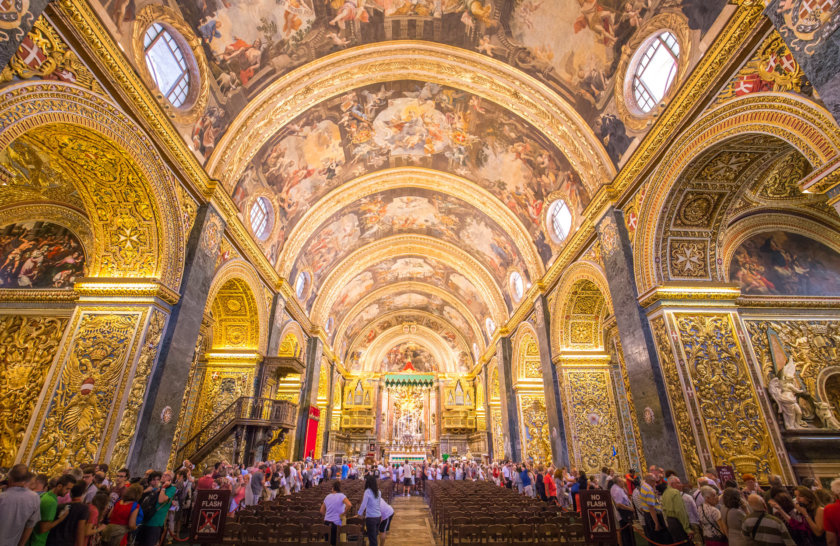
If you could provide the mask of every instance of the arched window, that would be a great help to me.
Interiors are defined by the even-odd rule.
[[[268,236],[271,230],[271,226],[270,217],[273,213],[273,209],[267,198],[263,197],[258,197],[255,201],[251,208],[250,215],[250,221],[253,233],[260,240],[265,240]]]
[[[181,107],[188,97],[190,88],[190,75],[187,60],[183,51],[170,30],[159,23],[153,23],[146,31],[144,38],[144,49],[146,65],[157,87],[165,98],[175,107]]]
[[[510,286],[513,297],[516,302],[520,301],[524,295],[524,282],[522,277],[520,273],[515,270],[510,276]]]
[[[632,80],[633,94],[637,107],[644,113],[649,113],[666,95],[676,76],[680,52],[679,44],[675,36],[669,31],[663,31],[652,40],[643,43],[644,52],[636,65]]]
[[[551,237],[556,242],[560,243],[568,236],[572,223],[572,216],[568,206],[564,200],[560,199],[551,203],[548,210],[547,222]]]

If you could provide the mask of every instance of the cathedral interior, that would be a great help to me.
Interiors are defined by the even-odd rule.
[[[549,461],[581,469],[666,467],[692,479],[719,465],[760,477],[832,479],[840,473],[840,36],[840,2],[833,0],[169,0],[27,0],[0,4],[0,467],[23,463],[42,473],[100,460],[136,471],[177,467],[178,462],[294,460],[343,458]]]

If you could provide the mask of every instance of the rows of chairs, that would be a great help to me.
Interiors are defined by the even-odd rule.
[[[314,546],[329,545],[330,526],[324,522],[319,510],[326,495],[332,492],[333,481],[326,481],[317,486],[289,495],[279,497],[272,501],[262,501],[258,504],[240,509],[225,525],[225,536],[221,546],[265,546],[281,544],[310,544]],[[361,503],[364,491],[364,482],[360,480],[345,481],[341,483],[341,489],[351,502],[352,507],[346,515],[346,523],[339,528],[338,543],[343,546],[364,546],[363,519],[355,513]],[[383,479],[379,484],[383,499],[390,503],[393,493],[393,482]]]
[[[465,544],[585,544],[585,531],[577,513],[565,511],[558,506],[549,504],[540,500],[521,495],[510,489],[500,488],[489,482],[454,481],[427,482],[427,498],[438,535],[446,546],[453,546]]]

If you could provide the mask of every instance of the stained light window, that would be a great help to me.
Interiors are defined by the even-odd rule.
[[[271,203],[264,197],[258,197],[255,201],[251,208],[250,215],[250,222],[254,235],[260,240],[265,240],[269,235],[271,228],[269,217],[272,211]]]
[[[168,29],[158,23],[153,23],[147,30],[144,37],[144,48],[146,65],[157,87],[170,103],[176,107],[182,106],[186,100],[189,93],[190,77],[187,61],[181,48]]]
[[[568,206],[564,200],[560,199],[551,203],[548,210],[548,226],[551,232],[552,238],[558,243],[563,241],[568,236],[572,223],[572,218],[570,210]]]
[[[512,293],[515,301],[521,300],[524,294],[524,284],[522,276],[519,272],[514,271],[510,276],[510,284]]]
[[[675,36],[670,32],[664,31],[657,36],[647,47],[636,67],[633,79],[633,91],[637,106],[644,113],[650,112],[666,95],[676,76],[680,52],[679,44]]]

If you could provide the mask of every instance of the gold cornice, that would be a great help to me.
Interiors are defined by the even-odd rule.
[[[193,184],[207,200],[212,195],[213,187],[206,173],[180,134],[175,128],[158,102],[139,76],[123,51],[121,50],[86,0],[60,0],[51,5],[57,14],[67,18],[72,24],[72,28],[83,40],[99,68],[104,70],[119,85],[119,89],[127,98],[168,152],[172,154],[175,163],[183,169],[188,181]]]
[[[312,307],[311,319],[314,324],[324,324],[340,292],[350,280],[370,266],[387,259],[410,255],[420,255],[443,262],[465,276],[474,286],[484,300],[493,319],[497,324],[503,322],[507,314],[507,308],[501,290],[493,276],[471,255],[455,245],[430,236],[411,234],[403,234],[380,239],[358,249],[343,259],[320,284],[319,293]]]
[[[345,317],[339,325],[337,332],[345,330],[348,321],[366,307],[388,294],[403,291],[411,291],[424,292],[439,297],[458,311],[467,322],[472,330],[475,341],[482,349],[484,345],[484,337],[480,326],[471,312],[464,303],[449,292],[427,283],[415,281],[401,281],[375,290],[366,295],[347,312]]]
[[[407,310],[403,309],[390,312],[378,316],[366,323],[364,327],[360,329],[359,333],[348,344],[347,354],[352,353],[353,349],[358,345],[368,326],[378,321],[397,316],[408,315],[426,317],[444,324],[450,328],[457,338],[457,343],[469,354],[471,354],[471,349],[468,343],[459,330],[446,319],[423,310],[415,309]],[[335,341],[341,340],[345,334],[345,330],[336,330]],[[348,320],[343,320],[342,325],[348,324]],[[353,317],[351,315],[351,322]]]
[[[656,303],[679,302],[680,305],[698,306],[711,306],[718,307],[726,305],[732,305],[742,292],[736,283],[683,282],[682,282],[680,283],[668,283],[658,286],[639,296],[638,301],[643,308],[647,308]]]
[[[0,303],[15,302],[43,302],[47,303],[60,302],[73,302],[79,299],[79,295],[76,291],[67,289],[0,289]]]
[[[792,309],[828,309],[835,310],[840,308],[840,298],[836,297],[804,296],[774,296],[762,295],[758,296],[750,295],[742,295],[736,299],[736,303],[741,309],[749,307],[774,308],[788,312]]]
[[[315,230],[331,217],[342,209],[364,197],[393,189],[410,187],[438,192],[463,200],[486,214],[503,228],[523,255],[523,260],[527,266],[530,280],[540,278],[544,272],[543,263],[531,236],[518,217],[493,194],[470,180],[450,173],[418,167],[402,167],[383,170],[356,178],[337,188],[310,207],[288,236],[278,260],[277,271],[286,278],[290,275],[294,262]]]
[[[563,152],[591,195],[599,186],[614,178],[615,169],[601,143],[574,108],[539,81],[506,63],[472,51],[436,43],[403,40],[391,42],[381,42],[351,48],[320,58],[290,72],[274,81],[243,109],[225,133],[207,163],[207,171],[220,180],[230,191],[247,165],[275,132],[316,104],[362,86],[409,78],[453,87],[476,95],[495,103],[533,125]]]
[[[74,285],[74,290],[82,299],[89,300],[114,299],[129,300],[138,299],[142,300],[153,299],[158,299],[172,306],[179,301],[180,295],[156,279],[120,278],[105,278],[101,277],[91,278],[80,278]]]
[[[763,16],[763,2],[755,0],[735,0],[740,4],[722,31],[703,55],[674,98],[645,137],[641,144],[622,168],[610,185],[610,191],[616,194],[622,194],[639,184],[645,172],[656,164],[656,157],[670,146],[670,141],[685,121],[691,118],[692,111],[700,107],[704,100],[714,93],[722,75],[733,69],[738,57],[737,52],[758,33],[763,34],[762,29],[770,28],[769,20]]]

